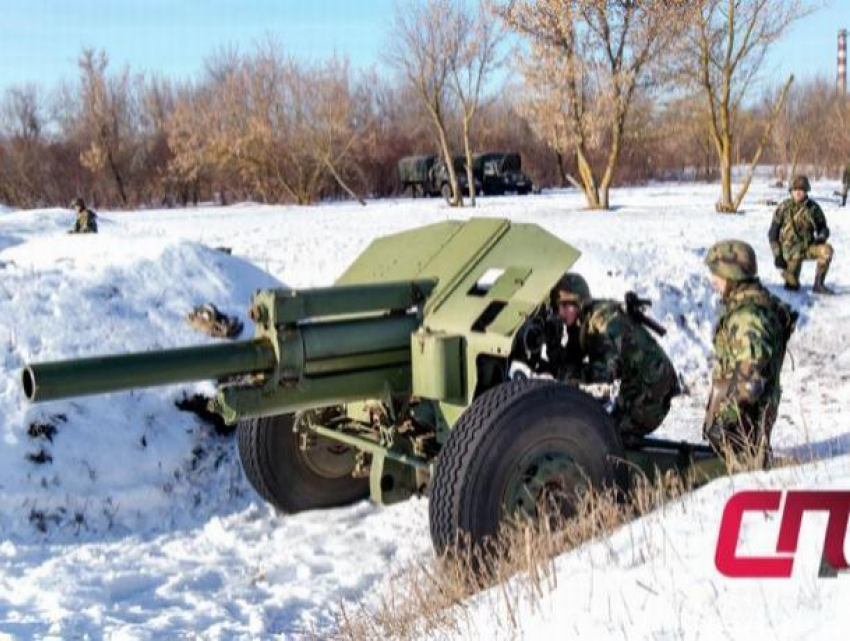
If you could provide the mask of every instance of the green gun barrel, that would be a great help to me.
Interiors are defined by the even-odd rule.
[[[410,364],[410,335],[419,326],[420,320],[414,315],[397,315],[313,323],[294,326],[276,348],[272,338],[256,338],[247,341],[120,355],[113,355],[25,365],[21,379],[25,397],[33,403],[140,388],[266,372],[271,374],[282,364],[281,376],[301,381],[304,377],[336,375]],[[284,363],[278,363],[278,351],[284,352]]]
[[[146,387],[226,377],[270,370],[275,367],[276,359],[273,347],[269,341],[261,339],[123,355],[100,356],[76,360],[39,363],[25,366],[22,376],[24,394],[30,402],[39,402]]]

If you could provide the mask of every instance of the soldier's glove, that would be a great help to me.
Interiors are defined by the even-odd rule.
[[[784,270],[788,267],[786,260],[780,255],[776,255],[774,263],[776,268]]]

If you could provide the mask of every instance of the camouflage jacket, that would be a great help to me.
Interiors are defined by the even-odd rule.
[[[723,300],[724,310],[716,325],[714,336],[715,359],[712,378],[715,392],[722,390],[713,408],[710,404],[706,424],[737,425],[746,420],[747,427],[772,425],[781,395],[780,375],[788,340],[793,331],[797,316],[793,309],[771,294],[756,280],[738,284]]]
[[[588,383],[607,383],[615,380],[640,381],[650,388],[659,379],[675,376],[675,369],[666,354],[642,324],[630,317],[619,302],[611,300],[594,300],[583,307],[579,323],[578,339],[580,348],[576,353],[585,362],[577,363],[573,360],[564,371],[565,377]]]
[[[823,211],[816,202],[808,198],[799,204],[790,198],[784,201],[777,207],[768,233],[768,237],[774,256],[782,256],[789,260],[801,257],[810,246],[814,244],[816,238],[826,239],[829,235],[829,231]]]
[[[98,233],[97,219],[97,215],[92,211],[88,209],[84,209],[83,211],[77,213],[77,217],[74,226],[73,233]]]

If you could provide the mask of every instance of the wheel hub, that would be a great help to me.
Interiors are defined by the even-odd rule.
[[[576,514],[575,502],[586,486],[586,476],[573,458],[564,452],[549,449],[542,451],[532,452],[522,458],[509,477],[505,487],[502,504],[505,516],[523,516],[534,520],[543,514],[560,514],[567,517]]]
[[[312,432],[308,432],[308,438],[303,440],[298,452],[306,466],[316,475],[329,479],[335,479],[351,475],[356,465],[356,453],[354,449],[342,443],[321,436]],[[313,417],[303,413],[297,417],[294,427],[295,431],[309,431],[308,423]]]

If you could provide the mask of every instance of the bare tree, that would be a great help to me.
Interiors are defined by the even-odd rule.
[[[818,156],[816,160],[820,163],[828,163],[832,165],[832,169],[844,170],[850,157],[850,101],[847,96],[830,89],[824,93],[829,98],[820,103],[820,108],[826,113],[826,117],[812,124],[819,126],[820,135],[816,137],[816,141]]]
[[[37,86],[33,84],[8,87],[0,101],[0,137],[6,141],[6,157],[0,168],[0,193],[5,201],[25,206],[31,206],[40,202],[43,189],[42,161],[44,148],[43,132],[46,120],[42,95]]]
[[[223,174],[234,173],[265,201],[291,200],[299,204],[312,204],[328,185],[337,185],[350,196],[365,204],[349,182],[354,155],[358,150],[369,122],[368,100],[363,97],[361,84],[355,80],[346,59],[333,58],[323,63],[308,65],[286,56],[275,41],[267,41],[252,56],[222,59],[224,65],[214,65],[205,85],[179,102],[172,121],[169,142],[175,154],[171,171],[182,180],[196,180],[209,168]]]
[[[133,159],[136,116],[133,100],[136,94],[133,85],[134,80],[127,68],[113,78],[107,75],[108,58],[105,53],[87,49],[81,54],[79,61],[80,72],[79,121],[82,136],[89,144],[81,159],[82,163],[93,172],[107,171],[114,181],[122,205],[128,204],[127,184],[130,165]]]
[[[431,120],[437,142],[448,172],[452,193],[451,202],[452,206],[463,206],[463,201],[449,143],[448,121],[451,111],[451,85],[452,69],[458,67],[457,59],[460,54],[460,28],[448,17],[457,15],[456,0],[408,0],[398,4],[392,21],[391,30],[393,41],[385,57],[388,63],[400,73],[403,79],[414,87]]]
[[[752,89],[770,46],[782,36],[793,22],[809,13],[803,0],[698,0],[697,7],[690,22],[691,28],[683,51],[681,71],[690,84],[700,89],[703,96],[706,125],[711,135],[719,166],[721,181],[721,198],[716,207],[719,212],[736,212],[748,189],[754,168],[765,145],[759,145],[744,181],[734,196],[732,192],[732,173],[735,139],[742,102]],[[792,80],[788,79],[765,121],[763,140],[765,144],[769,140],[773,123],[781,111]]]
[[[461,109],[461,132],[465,155],[468,190],[471,206],[475,207],[476,187],[473,171],[473,160],[471,144],[471,132],[486,85],[501,62],[498,56],[498,48],[504,37],[504,31],[501,22],[496,20],[489,9],[489,0],[479,0],[477,7],[473,10],[462,3],[454,4],[454,14],[443,17],[457,28],[458,53],[451,61],[451,87]]]
[[[847,136],[840,131],[840,126],[832,133],[834,123],[842,121],[840,110],[835,107],[843,101],[837,94],[834,83],[822,76],[793,85],[773,128],[771,151],[779,171],[778,176],[781,182],[787,180],[798,173],[798,166],[805,162],[816,166],[821,170],[844,162],[833,155],[836,142]],[[779,89],[773,86],[765,91],[762,107],[766,111],[778,102]],[[812,100],[810,96],[818,96],[817,100]]]
[[[683,4],[660,0],[637,2],[626,0],[514,0],[502,6],[500,13],[512,29],[526,38],[528,46],[521,65],[528,92],[526,113],[537,129],[558,153],[575,156],[579,177],[568,176],[570,182],[583,190],[589,207],[607,209],[609,205],[609,190],[615,178],[632,105],[637,94],[658,80],[656,64],[678,33],[684,11]]]

